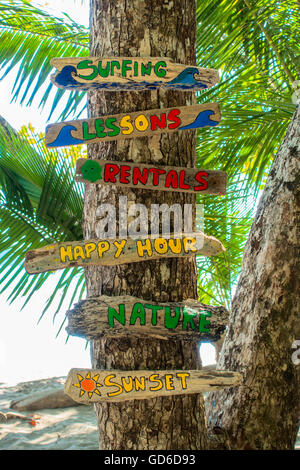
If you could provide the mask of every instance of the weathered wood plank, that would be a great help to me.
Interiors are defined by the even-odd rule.
[[[89,339],[96,338],[100,336],[112,337],[121,336],[156,337],[164,340],[175,339],[186,340],[197,337],[201,341],[218,341],[225,330],[227,324],[229,313],[223,306],[216,307],[200,303],[193,299],[189,299],[182,302],[168,303],[147,301],[128,295],[110,297],[105,295],[98,297],[93,297],[86,300],[82,300],[67,312],[68,324],[66,330],[69,334]]]
[[[225,172],[221,171],[204,170],[196,168],[186,168],[140,164],[124,162],[79,158],[76,162],[76,181],[87,183],[95,183],[108,184],[120,186],[169,191],[213,194],[217,195],[226,193],[226,186],[227,176]]]
[[[241,381],[241,376],[238,372],[222,371],[198,370],[173,370],[157,371],[139,370],[127,371],[87,369],[71,369],[68,375],[65,385],[65,393],[69,395],[74,401],[85,404],[96,402],[118,402],[128,400],[157,398],[155,397],[164,396],[200,393],[239,385]]]
[[[148,89],[152,90],[162,87],[169,89],[180,90],[197,90],[209,88],[219,82],[219,75],[217,70],[213,69],[185,65],[174,63],[170,58],[150,57],[110,57],[106,58],[96,57],[87,57],[67,58],[51,58],[50,64],[58,70],[51,78],[52,83],[61,89],[80,90],[101,89],[116,91],[119,90],[131,90],[136,91]]]
[[[226,250],[220,241],[213,237],[208,236],[200,232],[196,232],[190,235],[179,235],[168,238],[122,239],[108,239],[104,240],[94,239],[82,241],[66,242],[50,245],[35,250],[27,251],[25,259],[25,268],[28,273],[32,274],[78,266],[97,265],[116,265],[149,260],[158,259],[164,257],[175,257],[199,255],[210,256],[215,256]]]
[[[207,103],[200,105],[188,106],[148,110],[112,115],[102,116],[94,118],[63,122],[48,125],[46,129],[45,142],[48,147],[55,147],[82,144],[88,144],[103,141],[108,141],[131,138],[137,138],[146,136],[150,137],[158,134],[199,128],[207,126],[215,126],[219,124],[221,118],[219,105],[215,103]]]

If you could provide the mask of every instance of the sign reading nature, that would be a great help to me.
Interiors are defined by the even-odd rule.
[[[241,380],[241,375],[236,372],[227,371],[201,370],[176,370],[160,371],[138,370],[127,371],[111,370],[71,369],[66,380],[64,390],[74,401],[84,404],[89,404],[95,402],[114,402],[138,399],[147,399],[162,396],[199,393],[207,391],[217,390],[221,388],[235,386],[239,384]]]
[[[45,139],[47,147],[55,147],[82,144],[96,143],[102,141],[109,141],[130,138],[135,138],[147,136],[150,137],[162,133],[167,133],[218,125],[221,118],[219,105],[215,103],[206,103],[200,105],[177,107],[162,109],[157,109],[112,115],[103,116],[99,117],[51,124],[46,127],[46,132]]]
[[[221,171],[204,170],[192,168],[186,168],[148,165],[124,162],[101,160],[94,160],[79,158],[76,162],[76,180],[81,182],[90,183],[112,184],[118,186],[123,186],[157,190],[165,190],[185,192],[215,194],[226,194],[226,173]]]
[[[206,89],[218,83],[219,79],[217,70],[177,64],[168,58],[139,58],[128,57],[120,58],[116,57],[108,58],[84,57],[76,58],[52,58],[50,64],[58,70],[51,78],[52,82],[60,88],[74,90],[86,90],[98,88],[108,90],[132,90],[155,89],[160,87],[164,87],[168,89],[195,90]]]
[[[67,312],[68,323],[67,332],[72,335],[90,339],[102,336],[111,337],[122,336],[153,337],[165,340],[172,339],[184,340],[197,338],[201,341],[218,341],[224,332],[227,324],[229,312],[222,306],[216,307],[200,303],[193,299],[188,299],[181,302],[158,302],[148,301],[127,295],[110,297],[110,296],[91,297],[78,302],[73,308]]]
[[[158,259],[162,257],[175,257],[190,256],[198,254],[206,256],[215,256],[225,250],[221,242],[213,237],[207,236],[200,232],[196,232],[189,236],[187,235],[173,236],[169,238],[121,239],[113,239],[101,240],[95,239],[82,241],[68,242],[64,242],[29,251],[26,253],[25,266],[27,272],[32,274],[78,266],[95,265],[115,265],[146,260]]]

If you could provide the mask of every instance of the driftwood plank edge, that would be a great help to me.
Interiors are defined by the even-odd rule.
[[[117,239],[106,239],[104,240],[94,239],[82,241],[66,242],[50,245],[37,249],[28,251],[25,256],[25,268],[28,274],[33,274],[78,266],[97,265],[117,265],[163,258],[168,258],[198,255],[209,256],[215,256],[226,251],[224,247],[220,241],[214,237],[208,236],[200,232],[196,232],[190,235],[173,235],[169,238]]]
[[[191,299],[180,302],[154,302],[127,295],[110,297],[104,295],[79,301],[74,307],[67,312],[68,325],[66,329],[68,334],[89,339],[94,339],[102,336],[109,337],[131,336],[142,337],[152,337],[167,340],[171,339],[188,340],[196,338],[203,342],[207,341],[211,342],[219,340],[226,328],[229,314],[228,310],[221,306],[216,307],[204,304]]]
[[[50,124],[46,127],[45,142],[48,147],[56,147],[83,144],[90,144],[98,142],[111,141],[130,138],[151,137],[163,133],[169,133],[201,128],[209,126],[217,126],[221,119],[220,106],[216,103],[205,103],[205,104],[159,109],[144,110],[128,113],[124,113],[113,115],[108,115],[72,121],[66,121],[58,123]]]
[[[240,384],[242,378],[240,374],[236,372],[216,370],[159,370],[155,371],[143,370],[126,371],[112,370],[82,369],[71,369],[68,375],[65,385],[65,393],[69,395],[73,400],[84,404],[88,404],[98,402],[118,402],[137,399],[149,399],[164,396],[201,393],[236,386]]]
[[[76,160],[76,173],[75,180],[79,182],[95,184],[112,185],[123,187],[128,187],[142,189],[149,189],[161,191],[169,191],[221,195],[226,194],[227,173],[223,171],[211,170],[207,170],[196,168],[187,168],[149,165],[138,163],[123,162],[102,160],[95,160],[80,158]]]
[[[50,77],[53,84],[62,89],[79,90],[103,89],[110,91],[127,90],[138,91],[148,89],[152,90],[162,87],[169,89],[185,91],[207,89],[219,82],[219,75],[217,70],[213,69],[174,63],[170,58],[160,57],[70,57],[52,58],[50,64],[58,70]]]

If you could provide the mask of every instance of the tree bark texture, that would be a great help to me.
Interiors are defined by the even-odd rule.
[[[152,0],[90,0],[90,55],[102,57],[122,56],[169,57],[179,63],[190,65],[196,65],[195,50],[196,24],[195,0],[176,0],[172,1]],[[203,449],[207,444],[203,395],[196,394],[189,396],[165,397],[156,399],[95,405],[99,428],[99,449]],[[103,295],[133,295],[149,301],[174,302],[197,297],[195,259],[188,257],[144,262],[112,267],[89,267],[85,269],[88,297]],[[187,343],[182,341],[136,338],[98,338],[92,342],[91,349],[93,368],[129,370],[199,369],[201,365],[197,339]],[[88,145],[88,157],[92,159],[102,159],[187,167],[195,167],[195,131],[160,135],[155,137],[125,140]],[[156,90],[139,92],[89,92],[88,101],[89,117],[143,110],[195,104],[195,94],[188,92]],[[129,203],[140,202],[149,207],[151,203],[194,203],[194,195],[135,189],[125,189],[96,185],[86,185],[83,219],[84,238],[97,238],[97,207],[104,202],[109,202],[118,207],[119,195],[126,195]]]
[[[234,299],[228,328],[217,368],[238,371],[244,375],[243,385],[237,388],[210,394],[208,411],[209,425],[220,426],[225,431],[227,443],[234,449],[293,449],[298,425],[300,396],[299,369],[292,361],[292,343],[300,338],[299,305],[299,221],[300,199],[299,187],[300,167],[300,107],[298,106],[271,169],[245,249],[241,274]]]

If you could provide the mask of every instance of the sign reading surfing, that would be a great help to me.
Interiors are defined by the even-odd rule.
[[[192,90],[206,89],[218,83],[219,79],[218,70],[177,64],[168,58],[126,57],[122,58],[118,57],[106,58],[89,57],[67,58],[51,58],[51,65],[57,68],[57,72],[51,76],[51,81],[58,87],[64,89],[77,90],[102,89],[115,91],[116,90],[131,90],[156,89],[162,87],[169,89]]]

